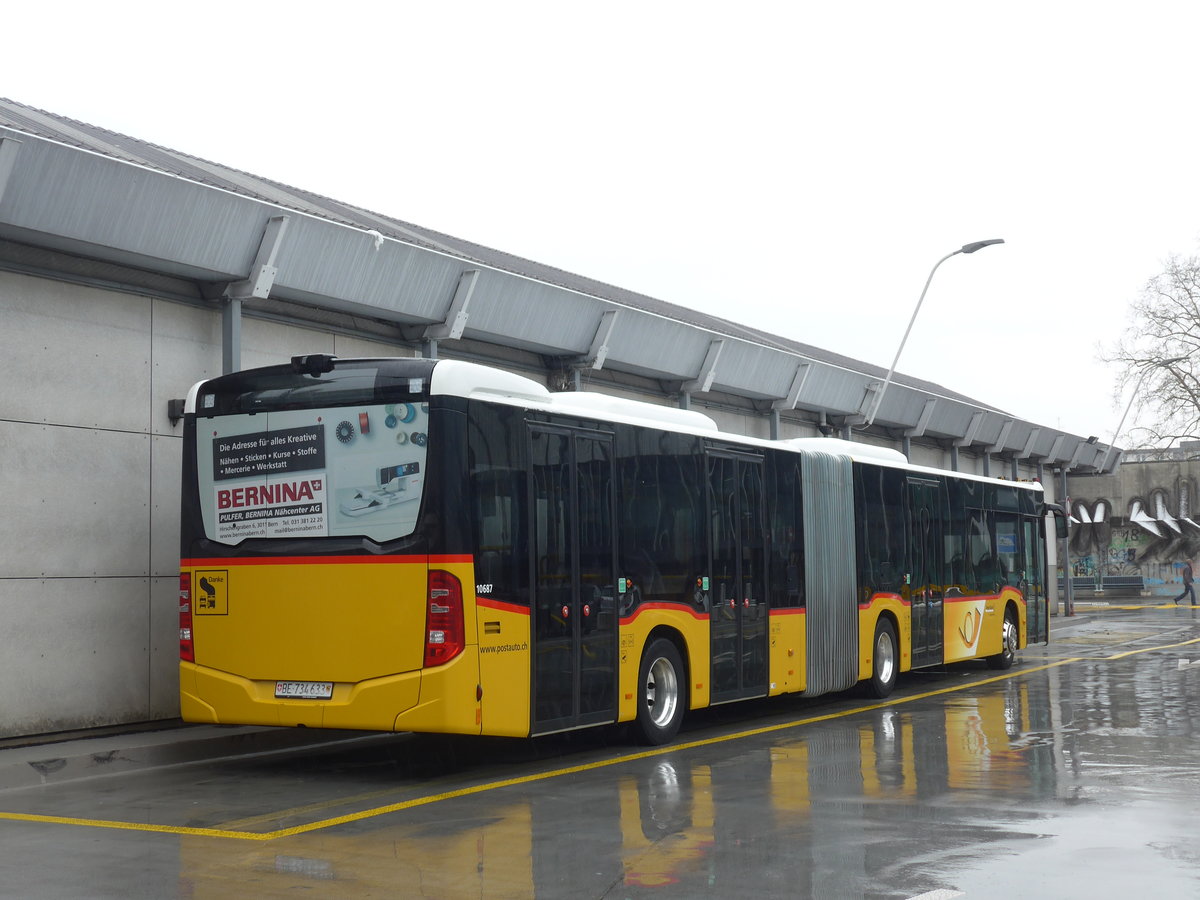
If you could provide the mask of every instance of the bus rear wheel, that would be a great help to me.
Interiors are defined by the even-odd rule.
[[[986,658],[988,666],[993,669],[1002,670],[1011,668],[1014,663],[1018,647],[1018,626],[1013,612],[1010,608],[1005,614],[1002,633],[1002,652]]]
[[[880,618],[876,625],[872,646],[872,675],[867,687],[869,695],[881,699],[888,697],[893,691],[898,675],[898,643],[894,627],[889,619]]]
[[[658,745],[666,743],[675,737],[681,725],[684,711],[684,670],[682,660],[676,647],[671,641],[661,638],[652,642],[644,651],[639,669],[639,692],[637,716],[635,726],[636,732],[643,744]]]

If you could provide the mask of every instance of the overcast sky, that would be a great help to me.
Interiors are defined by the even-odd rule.
[[[954,2],[628,3],[440,2],[307,6],[295,3],[96,3],[67,12],[51,3],[6,9],[0,95],[682,305],[721,316],[887,367],[934,262],[966,242],[999,237],[1007,243],[949,260],[938,270],[898,368],[1033,421],[1109,441],[1128,398],[1113,401],[1115,373],[1096,359],[1128,326],[1128,303],[1169,254],[1193,255],[1200,233],[1199,4],[1192,2]]]

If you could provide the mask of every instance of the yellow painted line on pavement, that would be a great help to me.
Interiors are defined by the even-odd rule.
[[[0,820],[61,825],[69,825],[157,833],[224,838],[259,840],[269,839],[267,835],[263,835],[218,829],[163,825],[148,823],[137,823],[108,820],[6,812],[0,811]]]
[[[1136,649],[1105,657],[1068,657],[994,676],[830,713],[735,732],[710,738],[682,742],[622,756],[489,782],[411,799],[269,832],[252,832],[214,828],[197,828],[104,820],[0,812],[0,820],[7,820],[256,841],[268,841],[326,829],[464,797],[596,770],[650,758],[811,725],[1020,677],[1082,661],[1113,660],[1160,650],[1166,650],[1200,643],[1200,637],[1172,644]],[[274,814],[275,818],[288,816],[288,810]],[[331,801],[330,805],[344,805],[344,800]],[[320,804],[301,808],[312,811]]]
[[[1073,604],[1076,609],[1085,609],[1090,613],[1096,614],[1109,610],[1133,611],[1140,610],[1169,609],[1200,609],[1200,607],[1194,607],[1189,604],[1185,605],[1175,604],[1169,601],[1164,602],[1133,604],[1122,604],[1099,601],[1077,601]]]
[[[388,797],[394,797],[403,791],[399,788],[389,788],[321,801],[234,820],[222,822],[212,827],[224,830],[244,831],[276,823],[281,819],[292,818],[310,813],[322,813],[332,808],[343,807]]]
[[[1150,648],[1135,649],[1109,656],[1103,658],[1107,660],[1117,660],[1129,656],[1147,652],[1151,650],[1166,650],[1200,643],[1200,638],[1194,638],[1188,640],[1166,645],[1157,646]]]

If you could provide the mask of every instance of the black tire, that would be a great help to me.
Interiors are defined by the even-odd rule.
[[[1000,653],[986,658],[986,662],[990,668],[998,670],[1006,670],[1013,666],[1018,648],[1019,633],[1016,618],[1011,608],[1006,610],[1002,633],[1002,642],[1003,648]]]
[[[881,617],[877,622],[872,644],[872,675],[866,687],[869,696],[881,699],[888,697],[893,691],[898,677],[899,667],[899,651],[897,637],[894,627],[889,619]]]
[[[670,742],[678,732],[683,718],[686,696],[686,677],[681,657],[676,647],[671,641],[661,638],[651,642],[644,651],[639,669],[638,690],[638,706],[635,730],[637,736],[644,744],[659,745]]]

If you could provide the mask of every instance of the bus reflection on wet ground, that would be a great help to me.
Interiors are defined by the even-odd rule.
[[[131,896],[229,897],[233,896],[626,897],[760,896],[909,898],[940,889],[944,896],[1112,896],[1124,889],[1187,897],[1200,889],[1200,857],[1190,840],[1200,785],[1200,634],[1190,613],[1113,610],[1064,630],[1049,646],[1029,648],[1017,668],[998,677],[976,663],[905,677],[892,700],[874,704],[848,695],[715,708],[692,718],[674,746],[642,752],[612,729],[527,741],[396,736],[138,770],[122,775],[0,790],[0,855],[28,877],[7,881],[15,896]],[[127,855],[138,844],[144,868],[171,879],[137,887]],[[179,826],[188,834],[119,830],[96,821]]]

